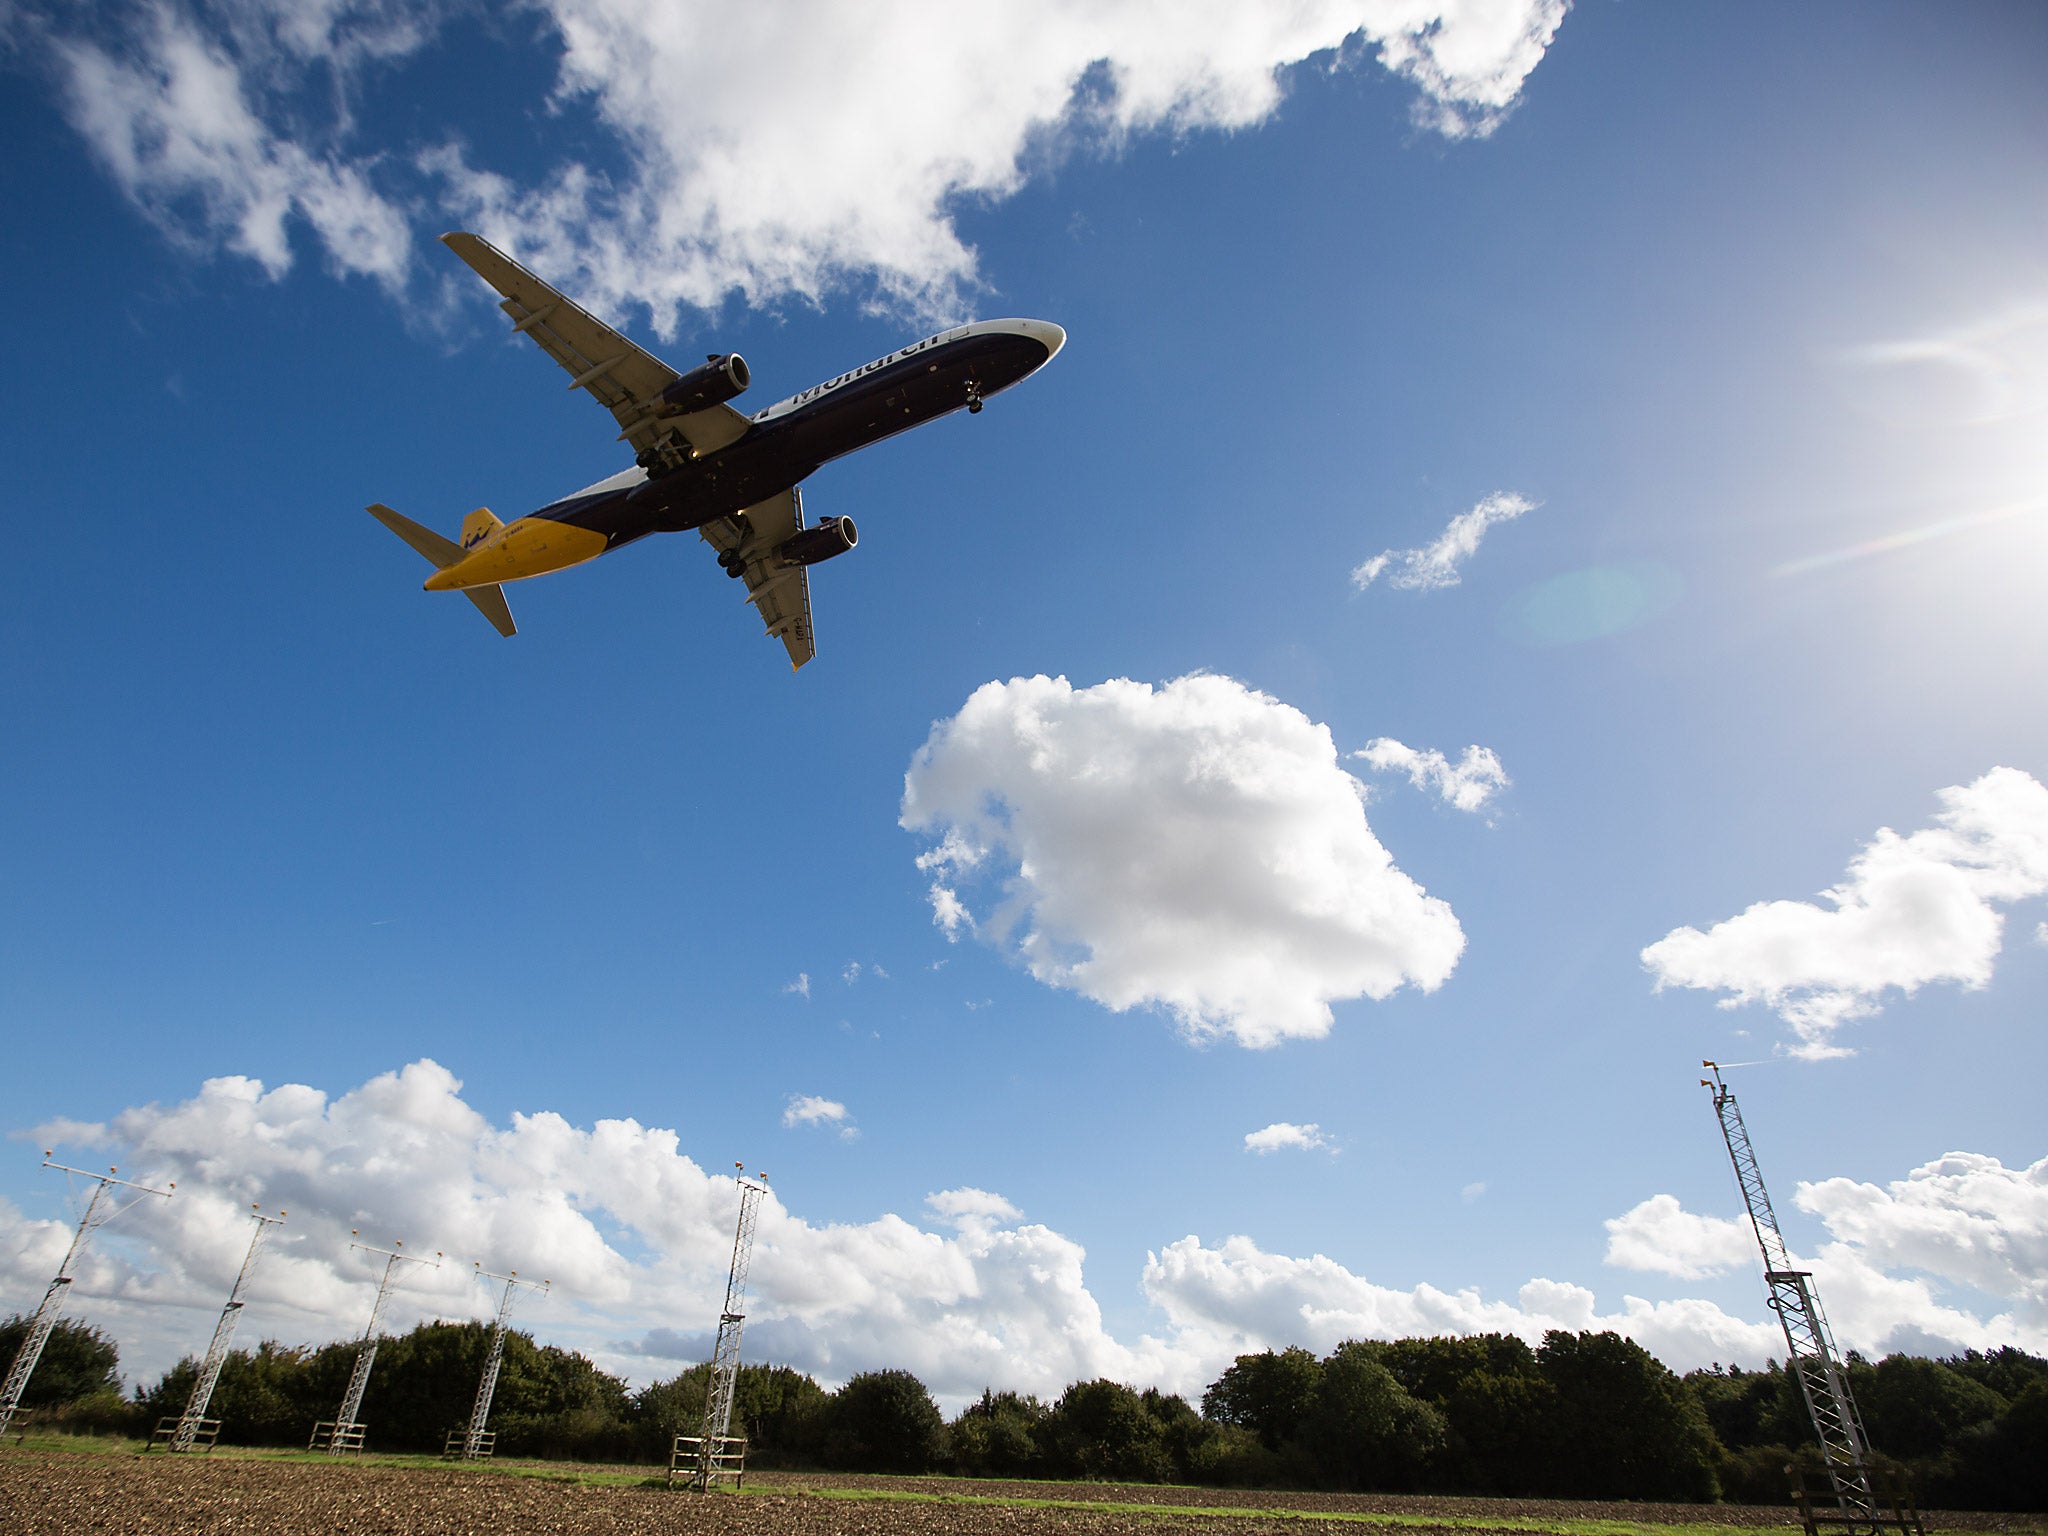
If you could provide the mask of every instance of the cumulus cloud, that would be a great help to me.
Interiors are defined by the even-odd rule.
[[[936,1192],[927,1196],[926,1207],[939,1219],[956,1226],[1004,1224],[1020,1220],[1023,1213],[1001,1196],[978,1188],[964,1186],[959,1188]]]
[[[1112,149],[1138,134],[1244,130],[1272,116],[1295,66],[1353,68],[1370,59],[1416,88],[1418,121],[1449,138],[1486,137],[1505,117],[1560,26],[1568,0],[1318,0],[1281,8],[1199,3],[988,0],[971,8],[925,0],[875,10],[811,0],[768,0],[739,11],[606,0],[539,0],[558,65],[549,97],[514,108],[578,112],[597,145],[590,157],[508,168],[476,163],[454,118],[424,123],[410,142],[374,144],[347,105],[378,75],[389,75],[434,44],[451,9],[378,0],[257,0],[234,6],[147,0],[96,12],[91,32],[51,0],[26,0],[65,77],[72,119],[135,202],[171,231],[249,255],[275,274],[291,263],[289,221],[304,218],[338,267],[389,277],[407,258],[406,209],[433,201],[437,220],[464,219],[609,313],[644,304],[667,335],[681,307],[817,299],[844,286],[911,310],[948,310],[979,282],[976,256],[955,227],[957,208],[1009,198],[1037,171],[1076,149]]]
[[[1354,586],[1362,591],[1390,569],[1389,585],[1406,590],[1428,591],[1459,584],[1461,567],[1477,550],[1488,527],[1520,517],[1537,505],[1516,493],[1497,492],[1482,499],[1466,512],[1456,515],[1434,542],[1419,549],[1387,549],[1356,567],[1350,575]]]
[[[1416,788],[1435,791],[1447,803],[1461,811],[1478,812],[1511,783],[1495,752],[1476,745],[1468,746],[1457,763],[1452,764],[1440,750],[1412,748],[1392,738],[1376,738],[1351,756],[1378,770],[1404,772]]]
[[[175,1198],[138,1205],[87,1254],[69,1311],[112,1332],[130,1372],[147,1381],[204,1341],[248,1243],[250,1201],[291,1210],[254,1281],[242,1337],[302,1342],[353,1336],[367,1317],[377,1267],[348,1250],[349,1232],[449,1255],[441,1270],[408,1273],[387,1317],[396,1330],[425,1318],[488,1314],[493,1302],[468,1276],[472,1260],[553,1279],[549,1305],[522,1318],[541,1335],[640,1381],[664,1378],[706,1357],[724,1291],[738,1187],[685,1154],[678,1133],[616,1118],[581,1127],[545,1110],[494,1123],[469,1106],[446,1069],[423,1060],[333,1097],[313,1087],[217,1077],[184,1102],[128,1109],[107,1125],[96,1143],[138,1179],[179,1182]],[[749,1357],[791,1364],[835,1383],[862,1369],[909,1368],[954,1407],[990,1386],[1054,1396],[1070,1382],[1102,1376],[1196,1394],[1241,1352],[1300,1343],[1323,1352],[1346,1338],[1505,1330],[1536,1341],[1546,1328],[1616,1328],[1680,1369],[1714,1360],[1759,1364],[1784,1348],[1759,1299],[1754,1318],[1733,1317],[1706,1300],[1626,1298],[1605,1309],[1589,1288],[1535,1278],[1504,1300],[1470,1289],[1386,1288],[1326,1257],[1272,1254],[1242,1235],[1209,1245],[1191,1234],[1148,1255],[1139,1280],[1159,1326],[1126,1342],[1110,1335],[1083,1273],[1083,1248],[987,1189],[941,1188],[923,1203],[938,1232],[890,1213],[862,1222],[812,1224],[769,1192],[760,1210],[748,1321]],[[1921,1347],[2048,1349],[2040,1302],[2048,1161],[2011,1171],[1990,1158],[1958,1152],[1885,1187],[1834,1179],[1800,1187],[1797,1201],[1830,1227],[1833,1239],[1813,1261],[1842,1344],[1872,1352],[1910,1337]],[[17,1295],[39,1294],[65,1253],[71,1223],[31,1217],[0,1201],[0,1283]],[[1996,1316],[1971,1311],[1954,1292],[1966,1286],[2004,1301]]]
[[[1329,1143],[1322,1135],[1318,1123],[1296,1124],[1285,1122],[1276,1122],[1256,1131],[1244,1134],[1243,1142],[1247,1150],[1257,1154],[1266,1155],[1285,1149],[1312,1150],[1330,1147]]]
[[[1691,1279],[1720,1273],[1747,1263],[1756,1252],[1754,1235],[1745,1220],[1702,1216],[1684,1211],[1674,1196],[1659,1194],[1605,1223],[1609,1236],[1606,1262],[1621,1267]]]
[[[1973,989],[1988,985],[2001,944],[2004,918],[1998,906],[2048,892],[2048,789],[2023,771],[1998,766],[1970,784],[1941,789],[1935,826],[1903,836],[1883,827],[1851,862],[1845,880],[1821,894],[1828,905],[1788,900],[1762,901],[1704,932],[1689,926],[1676,929],[1640,953],[1657,984],[1725,991],[1722,1008],[1762,1001],[1792,1026],[1796,1038],[1790,1054],[1811,1058],[1850,1054],[1833,1040],[1841,1024],[1875,1013],[1890,989],[1910,996],[1926,983],[1947,981]]]
[[[2048,1158],[2024,1168],[2006,1168],[1997,1157],[1954,1151],[1913,1171],[1906,1179],[1882,1186],[1840,1178],[1799,1185],[1795,1204],[1822,1219],[1842,1245],[1852,1245],[1860,1264],[1875,1273],[1898,1270],[1941,1276],[2012,1304],[2014,1320],[2037,1334],[2048,1329]]]
[[[843,1139],[855,1139],[859,1134],[844,1103],[814,1095],[791,1095],[782,1114],[782,1124],[786,1129],[821,1125],[836,1128]]]
[[[995,894],[971,925],[1044,983],[1078,992],[1117,1012],[1145,1004],[1165,1009],[1192,1038],[1226,1036],[1253,1048],[1327,1033],[1333,1000],[1386,997],[1406,983],[1433,991],[1454,969],[1465,940],[1453,911],[1397,867],[1366,821],[1360,784],[1339,766],[1329,730],[1291,707],[1226,677],[1193,675],[1156,687],[1120,679],[1081,689],[1043,676],[983,685],[953,718],[937,722],[907,772],[900,823],[938,840],[917,862],[947,880],[933,904],[940,926],[966,906],[956,887],[978,879]]]

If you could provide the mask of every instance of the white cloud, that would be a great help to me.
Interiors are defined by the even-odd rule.
[[[1701,1216],[1684,1211],[1675,1197],[1660,1193],[1605,1224],[1610,1237],[1605,1261],[1616,1266],[1692,1279],[1717,1274],[1744,1264],[1756,1255],[1755,1237],[1745,1220]]]
[[[53,0],[33,0],[66,72],[73,120],[133,199],[167,228],[250,255],[275,274],[291,263],[287,218],[305,217],[338,267],[390,277],[408,254],[401,205],[420,203],[418,174],[441,194],[429,218],[463,218],[610,314],[644,304],[667,335],[681,306],[714,307],[734,293],[755,304],[820,297],[846,285],[914,310],[953,309],[979,281],[976,256],[954,225],[958,208],[1002,200],[1075,148],[1112,150],[1135,134],[1243,130],[1269,118],[1284,95],[1287,70],[1310,60],[1345,69],[1369,58],[1416,86],[1419,122],[1451,138],[1488,135],[1510,109],[1562,20],[1568,0],[1312,0],[1279,9],[1206,0],[1189,3],[990,0],[968,7],[927,0],[874,9],[810,0],[765,0],[740,12],[609,0],[539,0],[560,58],[551,96],[510,109],[588,112],[598,145],[591,157],[501,168],[474,164],[451,119],[424,124],[410,143],[367,145],[348,103],[434,42],[444,9],[368,0],[254,0],[236,7],[158,0],[101,13],[89,39]]]
[[[2048,1331],[2048,1158],[2025,1168],[2007,1168],[1995,1157],[1954,1151],[1885,1186],[1839,1178],[1800,1185],[1794,1200],[1800,1208],[1821,1218],[1841,1244],[1853,1245],[1860,1262],[1874,1272],[1901,1270],[1936,1275],[2013,1304],[2014,1318],[2037,1334]]]
[[[1461,1201],[1468,1204],[1474,1203],[1484,1195],[1487,1189],[1487,1183],[1483,1181],[1474,1181],[1463,1186],[1460,1192]]]
[[[1243,1141],[1247,1150],[1257,1154],[1266,1155],[1284,1149],[1312,1150],[1326,1148],[1330,1145],[1321,1133],[1318,1123],[1296,1124],[1285,1122],[1276,1122],[1256,1131],[1244,1134]]]
[[[469,1107],[447,1070],[423,1060],[336,1097],[306,1086],[217,1077],[185,1102],[126,1110],[106,1130],[109,1159],[148,1183],[178,1180],[178,1195],[127,1212],[87,1254],[68,1314],[108,1328],[132,1377],[150,1378],[204,1342],[248,1243],[250,1201],[291,1211],[255,1281],[242,1337],[314,1342],[354,1335],[366,1320],[376,1268],[347,1250],[349,1231],[449,1256],[441,1271],[409,1273],[388,1317],[399,1331],[424,1317],[486,1315],[493,1301],[467,1278],[472,1261],[552,1278],[554,1294],[521,1323],[643,1383],[707,1357],[724,1288],[738,1186],[686,1156],[676,1132],[609,1118],[581,1128],[546,1110],[493,1123]],[[1321,1351],[1344,1339],[1502,1329],[1536,1341],[1547,1327],[1619,1329],[1680,1369],[1714,1360],[1759,1364],[1784,1348],[1759,1299],[1748,1320],[1703,1301],[1628,1298],[1606,1311],[1585,1287],[1539,1278],[1499,1301],[1469,1289],[1383,1287],[1329,1259],[1267,1253],[1246,1237],[1170,1242],[1147,1258],[1140,1280],[1160,1326],[1126,1343],[1110,1336],[1083,1273],[1084,1250],[988,1190],[954,1186],[925,1198],[936,1233],[890,1213],[864,1222],[812,1225],[769,1193],[760,1212],[748,1326],[749,1358],[794,1364],[834,1383],[859,1370],[906,1367],[955,1407],[990,1385],[1054,1396],[1070,1382],[1101,1376],[1196,1394],[1242,1351],[1300,1343]],[[1844,1347],[2048,1347],[2040,1306],[2047,1162],[2008,1171],[1991,1158],[1953,1153],[1884,1188],[1835,1179],[1800,1188],[1797,1201],[1829,1225],[1834,1239],[1813,1262]],[[39,1295],[69,1242],[69,1221],[31,1218],[0,1201],[0,1284],[16,1295]],[[1969,1311],[1941,1288],[1968,1285],[2008,1303],[1993,1317]]]
[[[1994,1156],[1953,1151],[1884,1186],[1842,1178],[1799,1184],[1793,1203],[1824,1222],[1830,1238],[1809,1256],[1793,1254],[1795,1264],[1811,1270],[1842,1346],[1875,1355],[1895,1350],[1940,1354],[2012,1344],[2038,1353],[2048,1341],[2048,1158],[2024,1168],[2007,1168]],[[1758,1254],[1747,1221],[1688,1214],[1672,1196],[1658,1195],[1609,1223],[1609,1262],[1691,1278],[1754,1262]],[[1960,1304],[1969,1291],[1998,1309],[1987,1314]]]
[[[1625,1296],[1622,1311],[1602,1313],[1592,1290],[1540,1278],[1522,1286],[1514,1301],[1486,1300],[1473,1288],[1450,1293],[1425,1283],[1407,1291],[1378,1285],[1324,1256],[1297,1258],[1265,1252],[1247,1237],[1232,1237],[1211,1248],[1192,1235],[1149,1255],[1141,1280],[1146,1297],[1166,1314],[1174,1344],[1194,1360],[1227,1362],[1238,1353],[1299,1344],[1324,1353],[1346,1339],[1508,1332],[1536,1342],[1547,1329],[1610,1329],[1631,1336],[1679,1370],[1716,1360],[1760,1363],[1783,1346],[1776,1326],[1730,1317],[1711,1302],[1692,1300],[1656,1302]]]
[[[1760,902],[1703,933],[1689,926],[1674,930],[1640,953],[1658,988],[1681,986],[1727,991],[1723,1008],[1763,1001],[1791,1025],[1797,1038],[1791,1054],[1812,1058],[1849,1054],[1832,1039],[1841,1024],[1876,1012],[1890,988],[1909,996],[1927,982],[1948,981],[1973,989],[1988,984],[2001,944],[2003,917],[1996,907],[2048,891],[2048,789],[2020,770],[1998,766],[1969,785],[1942,789],[1936,825],[1903,837],[1886,827],[1852,860],[1844,881],[1822,893],[1829,906],[1786,900]]]
[[[1376,738],[1352,756],[1381,771],[1403,771],[1416,788],[1436,791],[1446,803],[1461,811],[1478,812],[1511,783],[1495,752],[1476,745],[1468,746],[1457,763],[1453,765],[1440,750],[1412,748],[1392,738]]]
[[[1517,518],[1534,508],[1536,504],[1515,493],[1495,492],[1452,519],[1438,539],[1420,549],[1386,550],[1355,567],[1350,576],[1355,587],[1362,591],[1391,567],[1390,585],[1407,590],[1428,591],[1459,584],[1459,567],[1476,552],[1489,526]]]
[[[782,1124],[786,1128],[820,1125],[835,1127],[843,1139],[856,1139],[859,1133],[843,1103],[815,1095],[791,1095],[782,1114]]]
[[[248,77],[220,39],[208,36],[199,20],[167,5],[147,8],[133,50],[125,56],[91,41],[62,40],[54,46],[71,121],[125,193],[166,233],[202,248],[218,244],[256,261],[274,278],[293,265],[287,221],[295,217],[309,222],[338,272],[376,277],[393,289],[402,287],[411,254],[411,234],[400,206],[374,190],[363,167],[308,150],[266,124],[245,88]]]
[[[958,1227],[1013,1223],[1021,1219],[1022,1213],[1002,1196],[974,1187],[965,1186],[932,1193],[926,1197],[926,1207],[938,1218]]]
[[[934,924],[940,928],[949,942],[956,941],[963,926],[971,934],[974,930],[974,919],[954,889],[935,881],[929,889],[928,898],[932,907]],[[932,969],[938,969],[943,961],[933,963]]]
[[[807,972],[799,972],[795,979],[783,988],[784,993],[797,995],[807,999],[811,996],[810,979]]]
[[[1148,1004],[1166,1009],[1192,1038],[1226,1035],[1252,1048],[1328,1033],[1332,1000],[1387,996],[1408,982],[1433,991],[1454,969],[1465,940],[1453,911],[1398,868],[1366,822],[1359,783],[1339,766],[1329,730],[1289,706],[1226,677],[1191,675],[1157,687],[1121,679],[1082,689],[1042,676],[983,685],[953,718],[936,723],[907,772],[901,825],[940,839],[919,866],[996,886],[994,905],[972,920],[980,933],[1049,985],[1074,990],[1115,1011]],[[933,901],[940,925],[961,901],[952,885]]]

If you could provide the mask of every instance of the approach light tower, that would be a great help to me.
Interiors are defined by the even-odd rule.
[[[362,1449],[365,1427],[357,1418],[380,1341],[380,1320],[398,1262],[408,1262],[438,1269],[444,1255],[437,1251],[432,1261],[403,1253],[403,1240],[395,1240],[393,1249],[388,1250],[352,1242],[349,1247],[388,1258],[337,1421],[316,1425],[308,1450],[319,1448],[323,1428],[329,1431],[325,1448],[331,1456]],[[360,1234],[352,1229],[352,1238]]]
[[[767,1175],[758,1172],[749,1179],[741,1163],[734,1163],[741,1199],[727,1290],[708,1383],[697,1470],[691,1486],[706,1492],[715,1482],[743,1475],[744,1439],[735,1454],[729,1429],[738,1368],[751,1254],[760,1201],[767,1192]]]
[[[286,1214],[282,1209],[276,1217],[264,1216],[259,1207],[252,1207],[252,1218],[256,1224],[245,1258],[222,1312],[207,1353],[184,1411],[171,1431],[167,1449],[175,1453],[190,1452],[203,1429],[205,1414],[226,1358],[243,1305],[242,1296],[255,1267],[264,1239],[273,1226],[282,1225]]]
[[[1713,1103],[1763,1258],[1771,1308],[1777,1313],[1787,1345],[1789,1357],[1825,1459],[1832,1492],[1841,1509],[1841,1521],[1850,1533],[1878,1533],[1896,1525],[1902,1532],[1910,1529],[1895,1510],[1881,1504],[1872,1482],[1867,1438],[1808,1271],[1793,1269],[1738,1105],[1716,1062],[1702,1061],[1712,1076],[1699,1080],[1713,1092]]]
[[[47,1148],[42,1166],[95,1181],[96,1186],[82,1214],[67,1253],[28,1328],[0,1390],[0,1436],[4,1434],[19,1406],[31,1375],[56,1324],[73,1279],[73,1267],[82,1256],[95,1231],[148,1196],[170,1198],[176,1183],[160,1190],[114,1177],[118,1170],[112,1166],[104,1176],[52,1162],[53,1151]],[[109,1191],[117,1187],[138,1192],[121,1204],[118,1197],[109,1198]]]
[[[474,1403],[471,1417],[458,1449],[451,1434],[448,1452],[466,1460],[480,1459],[490,1454],[490,1441],[486,1433],[486,1426],[501,1365],[510,1317],[519,1289],[534,1289],[546,1295],[552,1283],[546,1280],[535,1282],[518,1280],[516,1270],[502,1275],[483,1271],[479,1261],[476,1266],[476,1279],[505,1282],[496,1316],[493,1332]]]

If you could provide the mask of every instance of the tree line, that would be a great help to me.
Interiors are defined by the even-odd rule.
[[[1573,1498],[1783,1503],[1787,1463],[1819,1464],[1796,1378],[1785,1368],[1712,1367],[1680,1376],[1616,1333],[1551,1331],[1537,1348],[1507,1334],[1346,1342],[1322,1357],[1300,1348],[1240,1355],[1192,1405],[1182,1397],[1102,1379],[1072,1384],[1055,1401],[989,1390],[947,1422],[921,1380],[905,1370],[861,1372],[833,1393],[788,1366],[742,1366],[735,1389],[733,1430],[748,1437],[750,1465],[865,1471]],[[2048,1361],[2011,1348],[1946,1358],[1849,1356],[1850,1383],[1883,1463],[1907,1474],[1922,1505],[1982,1509],[2048,1509]],[[635,1390],[583,1356],[509,1333],[491,1418],[499,1455],[596,1461],[665,1462],[674,1435],[700,1432],[709,1365]],[[375,1450],[439,1452],[450,1430],[467,1422],[490,1336],[487,1324],[430,1322],[382,1342],[363,1412]],[[356,1356],[355,1341],[301,1348],[269,1341],[228,1355],[208,1412],[223,1421],[222,1444],[304,1446],[314,1422],[334,1416]],[[95,1328],[60,1323],[25,1399],[52,1427],[140,1435],[183,1410],[198,1369],[189,1356],[131,1398],[121,1393],[116,1346]],[[11,1359],[26,1323],[0,1323],[0,1360]]]

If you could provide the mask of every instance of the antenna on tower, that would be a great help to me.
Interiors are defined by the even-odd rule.
[[[1699,1082],[1712,1091],[1713,1103],[1763,1259],[1770,1306],[1777,1315],[1788,1347],[1788,1356],[1826,1462],[1828,1487],[1822,1495],[1839,1505],[1839,1514],[1820,1516],[1829,1524],[1842,1524],[1850,1536],[1875,1536],[1895,1526],[1902,1536],[1913,1536],[1918,1520],[1909,1521],[1894,1499],[1880,1500],[1871,1475],[1869,1443],[1808,1271],[1795,1270],[1781,1233],[1735,1096],[1725,1083],[1719,1063],[1702,1061],[1711,1076]],[[1802,1486],[1793,1490],[1809,1532],[1815,1529],[1810,1493]]]
[[[728,1434],[735,1391],[752,1248],[760,1201],[767,1192],[767,1174],[758,1171],[749,1178],[740,1162],[733,1164],[741,1198],[726,1296],[707,1386],[706,1403],[700,1437],[677,1436],[672,1449],[668,1483],[673,1486],[679,1472],[692,1463],[689,1486],[700,1492],[728,1479],[737,1486],[743,1481],[746,1440]]]
[[[242,1298],[267,1233],[285,1220],[285,1211],[273,1217],[262,1214],[260,1207],[252,1207],[252,1218],[256,1224],[245,1258],[223,1309],[208,1350],[181,1417],[160,1419],[151,1443],[166,1442],[166,1450],[175,1453],[189,1452],[202,1439],[210,1451],[221,1427],[220,1420],[204,1418],[227,1355],[243,1304]]]
[[[469,1422],[466,1428],[450,1430],[443,1458],[469,1460],[487,1459],[493,1454],[495,1435],[485,1429],[501,1365],[510,1316],[520,1289],[531,1289],[547,1294],[552,1282],[519,1280],[516,1270],[501,1274],[483,1271],[479,1261],[475,1267],[477,1280],[504,1281],[504,1288],[498,1307],[491,1339]]]
[[[316,1423],[307,1450],[324,1447],[331,1456],[362,1449],[367,1426],[357,1418],[380,1340],[379,1325],[396,1267],[401,1261],[438,1269],[444,1256],[438,1250],[432,1260],[403,1253],[403,1240],[395,1240],[393,1250],[352,1242],[350,1249],[384,1255],[387,1260],[373,1307],[337,1420]],[[352,1229],[352,1239],[359,1233]]]
[[[52,1162],[53,1150],[47,1148],[42,1166],[95,1181],[95,1188],[82,1214],[67,1253],[30,1324],[0,1389],[0,1436],[4,1433],[17,1411],[31,1375],[56,1324],[73,1278],[73,1267],[82,1256],[94,1232],[148,1196],[170,1198],[176,1183],[162,1190],[116,1178],[117,1167],[110,1167],[106,1174],[97,1174]],[[121,1204],[107,1198],[114,1187],[138,1192]]]

